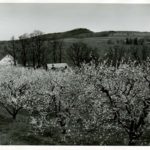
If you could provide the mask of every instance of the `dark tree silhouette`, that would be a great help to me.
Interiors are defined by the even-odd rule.
[[[28,38],[29,38],[28,34],[24,34],[19,37],[19,41],[21,46],[21,61],[23,66],[26,67],[27,65],[27,58],[28,50],[29,46],[28,48],[29,44]]]
[[[14,66],[18,65],[17,64],[17,44],[15,40],[15,38],[16,37],[12,36],[10,42],[10,47],[8,48],[6,48],[7,53],[9,53],[13,58]]]
[[[32,62],[32,66],[35,68],[36,67],[38,68],[43,67],[45,66],[47,62],[46,53],[45,42],[43,38],[42,39],[43,32],[37,30],[32,33],[30,35],[31,39],[30,37],[32,53],[31,55],[32,59],[31,58]]]
[[[76,43],[73,43],[68,50],[68,55],[70,59],[75,66],[80,67],[83,62],[88,63],[93,60],[96,60],[94,61],[98,60],[98,54],[96,53],[96,49],[94,49],[88,46],[84,43],[80,42]]]

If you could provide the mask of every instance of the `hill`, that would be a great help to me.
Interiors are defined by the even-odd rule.
[[[88,29],[84,28],[78,28],[69,31],[63,32],[54,33],[50,33],[42,35],[42,37],[45,41],[49,42],[54,39],[59,40],[63,40],[63,51],[64,55],[63,62],[68,62],[68,59],[66,55],[66,52],[69,47],[72,43],[78,42],[80,41],[85,43],[91,47],[96,48],[97,48],[99,54],[102,56],[114,45],[123,45],[124,47],[129,46],[125,44],[125,41],[127,38],[132,39],[136,38],[144,41],[144,44],[149,46],[150,40],[150,32],[129,31],[110,31],[94,32]],[[7,49],[9,49],[10,45],[10,41],[0,41],[0,59],[6,55],[7,53]]]
[[[77,29],[76,29],[64,32],[55,33],[51,33],[43,35],[43,36],[46,40],[53,39],[55,37],[57,39],[72,38],[77,38],[91,36],[95,33],[85,28],[79,28]]]

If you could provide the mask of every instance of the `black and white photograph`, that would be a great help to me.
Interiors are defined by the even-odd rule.
[[[0,3],[0,145],[15,145],[70,146],[150,146],[150,4],[93,3]]]

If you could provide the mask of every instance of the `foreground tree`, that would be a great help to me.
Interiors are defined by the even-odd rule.
[[[44,70],[36,73],[34,77],[34,82],[33,82],[35,86],[32,89],[32,97],[34,97],[35,98],[33,104],[34,107],[35,105],[35,109],[39,112],[39,114],[43,115],[47,112],[56,117],[57,117],[58,114],[61,108],[60,108],[61,103],[59,95],[59,93],[61,89],[61,83],[64,79],[63,80],[64,74],[61,74],[61,72],[56,72],[50,73],[52,72],[45,72]],[[45,113],[43,113],[44,111]]]
[[[99,100],[100,95],[96,90],[88,75],[83,73],[76,74],[75,72],[64,73],[60,72],[56,72],[44,73],[44,71],[41,75],[39,74],[38,80],[35,80],[35,88],[32,92],[34,99],[33,107],[35,106],[31,114],[32,122],[31,122],[34,127],[39,133],[46,134],[47,131],[50,134],[54,134],[52,130],[57,130],[57,134],[55,134],[63,143],[68,144],[91,144],[92,142],[96,142],[101,141],[101,144],[106,138],[104,135],[105,132],[101,126],[106,125],[104,120],[106,120],[110,116],[104,118],[104,114],[100,108],[104,108],[102,104]],[[95,73],[95,70],[92,71]]]
[[[13,68],[7,67],[9,68],[5,68],[0,76],[1,76],[0,87],[0,105],[11,115],[13,119],[16,119],[17,114],[21,111],[20,110],[24,109],[28,106],[29,102],[30,85],[28,73],[24,73],[27,71],[25,69],[21,68],[22,69],[11,67]]]
[[[121,64],[118,69],[114,68],[115,67],[110,68],[106,68],[104,72],[105,74],[103,79],[99,82],[101,84],[97,84],[97,88],[99,88],[101,92],[105,94],[104,97],[108,98],[107,99],[107,103],[113,115],[114,122],[118,123],[118,128],[122,128],[126,133],[128,135],[129,141],[128,145],[133,145],[137,144],[138,141],[144,132],[148,124],[148,120],[147,119],[149,112],[150,92],[149,85],[146,80],[144,76],[146,75],[143,73],[142,66],[137,66],[133,63],[129,64]]]

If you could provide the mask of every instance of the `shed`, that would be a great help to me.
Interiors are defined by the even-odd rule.
[[[51,64],[47,64],[48,69],[56,70],[60,70],[69,69],[69,67],[67,63],[55,63]]]

